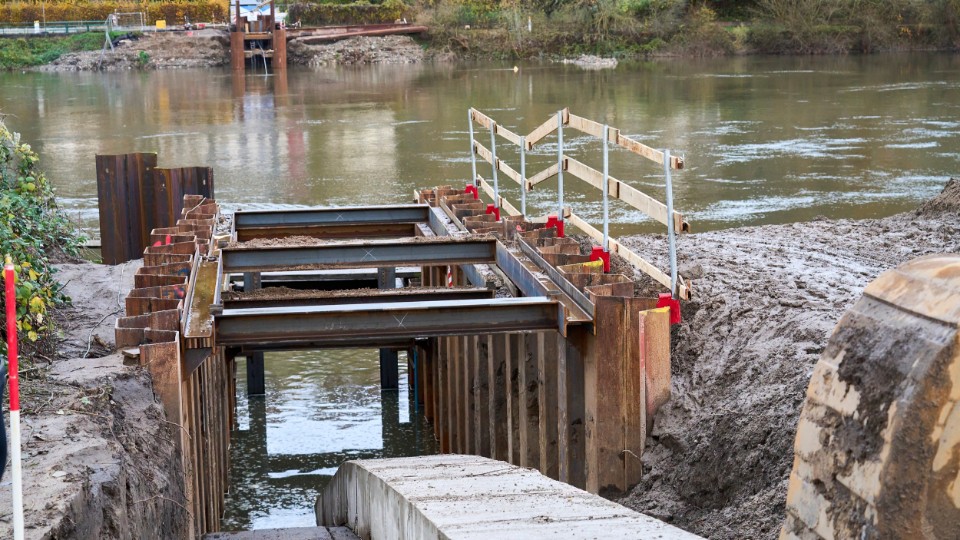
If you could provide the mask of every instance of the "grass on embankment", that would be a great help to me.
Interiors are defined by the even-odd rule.
[[[73,34],[68,36],[39,36],[0,38],[0,69],[15,69],[43,65],[54,61],[64,54],[72,52],[98,50],[102,48],[105,42],[105,34],[98,32]]]

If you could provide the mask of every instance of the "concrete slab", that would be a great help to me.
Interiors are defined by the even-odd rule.
[[[477,539],[508,537],[514,539],[557,537],[576,539],[603,538],[632,538],[693,539],[698,537],[675,527],[564,483],[553,480],[536,471],[477,456],[441,455],[421,457],[352,461],[343,464],[316,503],[317,521],[326,525],[347,525],[363,539],[386,540],[413,538]]]
[[[249,531],[225,532],[205,534],[203,540],[359,540],[356,534],[346,527],[302,527],[296,528],[265,529]]]

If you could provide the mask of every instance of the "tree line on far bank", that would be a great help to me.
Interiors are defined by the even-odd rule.
[[[288,19],[307,26],[388,22],[407,20],[429,26],[426,44],[463,56],[521,58],[591,53],[622,56],[665,55],[707,56],[744,53],[822,54],[912,49],[954,50],[960,47],[960,0],[276,0],[279,7],[289,13]],[[170,24],[180,24],[188,17],[195,22],[225,22],[230,0],[6,0],[0,4],[0,23],[30,23],[44,16],[46,20],[99,20],[116,11],[144,11],[149,21],[162,17]]]
[[[668,54],[703,56],[743,53],[827,54],[910,49],[956,49],[960,44],[960,0],[552,0],[422,0],[415,3],[420,21],[432,27],[432,40],[454,49],[480,53],[499,50],[507,56],[527,57],[548,54],[598,53],[619,55]]]

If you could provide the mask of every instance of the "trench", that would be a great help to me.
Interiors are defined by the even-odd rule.
[[[378,350],[345,349],[337,350],[273,352],[265,354],[266,395],[247,397],[245,361],[237,360],[237,423],[232,433],[230,487],[221,524],[223,530],[249,530],[270,528],[315,526],[313,503],[342,462],[353,459],[414,456],[438,453],[438,445],[428,422],[412,405],[405,354],[400,352],[399,390],[380,390]]]

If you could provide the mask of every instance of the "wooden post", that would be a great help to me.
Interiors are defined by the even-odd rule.
[[[474,447],[475,397],[475,388],[476,380],[474,367],[477,356],[475,342],[472,337],[465,336],[456,338],[458,346],[462,352],[460,358],[462,366],[463,392],[463,398],[464,407],[461,424],[463,432],[461,454],[472,454],[476,451]]]
[[[538,366],[541,361],[543,331],[535,334],[521,334],[523,341],[523,345],[520,350],[521,358],[518,366],[519,418],[520,466],[539,469],[540,465],[539,408],[539,393]]]
[[[460,402],[457,382],[459,381],[458,372],[458,365],[456,355],[456,349],[453,344],[455,338],[447,337],[443,339],[447,362],[447,382],[446,386],[447,396],[447,413],[446,426],[448,430],[449,448],[448,453],[459,453],[458,412]]]
[[[562,454],[558,452],[560,480],[582,489],[586,489],[586,443],[585,420],[586,416],[585,389],[585,372],[584,359],[594,354],[595,344],[595,337],[578,326],[570,330],[566,339],[561,343],[562,351],[558,358],[559,362],[558,379],[561,386],[557,392],[561,405],[558,421],[558,437]]]
[[[558,340],[563,338],[556,332],[542,332],[538,334],[537,374],[539,390],[537,394],[539,415],[539,434],[540,468],[541,473],[553,479],[559,479],[558,434],[558,421],[560,408],[564,408],[558,400],[559,381]]]
[[[451,453],[451,447],[450,418],[451,414],[450,405],[450,369],[449,356],[447,348],[447,338],[435,338],[437,345],[435,350],[438,366],[438,402],[436,423],[441,453]]]
[[[471,339],[477,351],[473,364],[475,382],[474,411],[474,454],[486,457],[493,457],[490,442],[490,408],[489,404],[490,396],[490,381],[489,364],[490,336],[472,336]]]
[[[520,371],[523,367],[525,354],[523,350],[525,337],[521,334],[509,334],[507,341],[507,359],[508,391],[507,395],[508,415],[508,446],[509,462],[516,465],[520,465],[521,461],[520,455],[521,451],[519,434],[520,430],[520,401],[522,395],[520,391]]]
[[[509,421],[508,407],[509,393],[509,374],[507,358],[507,336],[503,334],[487,335],[489,349],[487,370],[490,383],[489,402],[489,413],[490,421],[489,426],[491,453],[493,458],[503,461],[509,461],[508,425]]]

